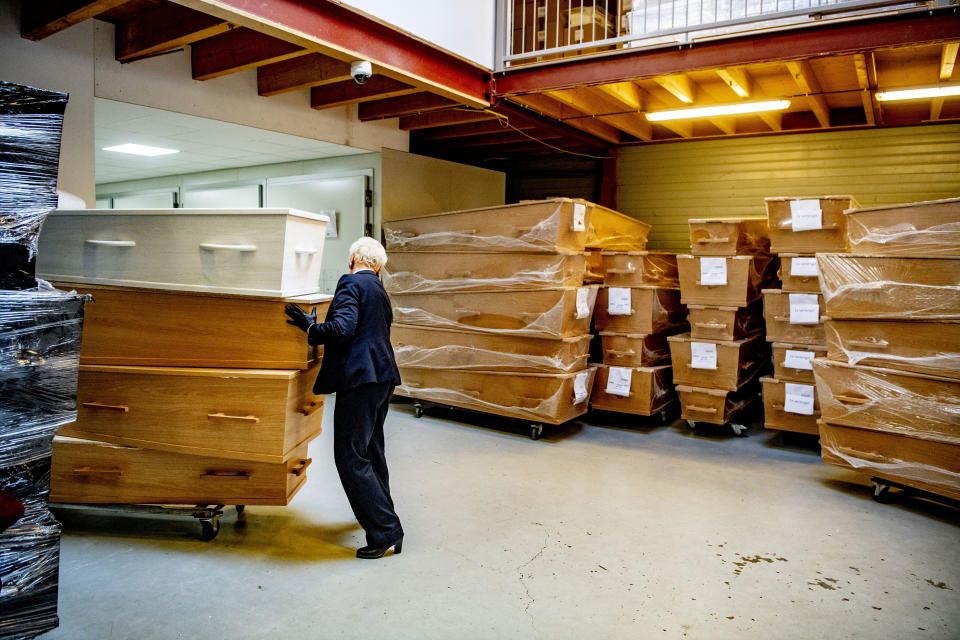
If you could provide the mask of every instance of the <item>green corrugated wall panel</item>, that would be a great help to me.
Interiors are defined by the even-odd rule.
[[[887,204],[960,196],[960,124],[844,131],[633,146],[620,149],[617,166],[619,210],[652,224],[649,248],[685,252],[689,247],[687,220],[692,217],[712,217],[765,215],[764,197],[853,194],[862,205]]]

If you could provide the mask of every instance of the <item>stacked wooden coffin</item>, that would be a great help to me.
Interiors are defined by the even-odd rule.
[[[39,272],[92,296],[81,352],[77,420],[61,428],[54,443],[51,499],[65,503],[286,505],[306,480],[307,444],[320,433],[324,398],[311,393],[321,353],[307,346],[303,332],[285,323],[284,306],[291,301],[324,315],[331,296],[319,294],[319,269],[327,217],[288,209],[210,210],[102,210],[58,211],[51,215],[40,238]]]
[[[946,200],[846,211],[851,254],[817,254],[827,317],[826,330],[827,354],[812,361],[822,414],[819,429],[823,461],[848,467],[872,477],[960,500],[960,198]]]
[[[392,337],[403,383],[396,390],[397,395],[538,423],[559,424],[586,413],[594,372],[587,367],[591,316],[598,293],[597,285],[584,286],[587,248],[643,249],[649,227],[642,222],[582,200],[556,199],[438,214],[383,223],[389,259],[384,272],[384,284],[392,299],[394,314]]]
[[[49,211],[56,207],[59,147],[67,95],[0,82],[0,638],[32,638],[57,627],[58,575],[61,526],[48,510],[52,437],[59,426],[74,419],[78,361],[84,303],[83,296],[56,290],[34,277],[37,234]]]
[[[770,243],[766,221],[762,219],[690,219],[691,255],[678,256],[681,299],[689,308],[690,333],[669,337],[674,379],[681,398],[682,416],[692,427],[698,422],[731,425],[736,433],[742,433],[743,425],[734,422],[759,396],[759,376],[769,360],[763,329],[761,291],[776,282],[777,259],[769,254]]]
[[[811,359],[825,355],[827,350],[824,328],[824,302],[819,280],[815,254],[822,252],[842,252],[846,250],[847,224],[843,210],[857,205],[852,196],[825,196],[817,198],[779,197],[766,199],[772,251],[780,256],[782,288],[763,291],[767,341],[772,343],[774,376],[762,378],[763,388],[765,428],[811,434],[818,434],[817,421],[820,415],[820,405],[814,382]]]
[[[622,252],[604,251],[602,255],[602,271],[604,283],[600,290],[594,314],[594,324],[602,341],[602,364],[598,366],[591,398],[592,409],[646,416],[662,411],[676,400],[668,342],[668,336],[687,330],[686,310],[680,300],[676,255],[641,251]]]

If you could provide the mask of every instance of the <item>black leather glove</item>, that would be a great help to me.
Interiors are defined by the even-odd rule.
[[[304,331],[308,331],[309,327],[317,322],[316,311],[314,307],[309,314],[305,313],[300,307],[295,304],[291,303],[286,306],[285,311],[286,315],[290,318],[287,323],[297,327]]]

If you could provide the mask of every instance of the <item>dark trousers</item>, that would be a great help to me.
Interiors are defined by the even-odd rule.
[[[394,542],[404,535],[389,492],[388,471],[385,457],[383,426],[394,387],[393,383],[375,383],[337,392],[334,416],[334,455],[336,465],[344,490],[358,522],[365,530],[368,545],[383,546]]]

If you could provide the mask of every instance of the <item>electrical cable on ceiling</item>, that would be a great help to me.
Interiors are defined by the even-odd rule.
[[[496,117],[498,121],[504,128],[508,128],[528,138],[533,141],[552,149],[566,154],[584,157],[594,159],[608,159],[612,156],[601,156],[572,151],[561,148],[533,136],[516,127],[509,122],[509,117],[503,114],[500,114],[488,108],[480,109],[475,109],[459,107],[455,110],[467,111],[477,113],[487,113]]]

